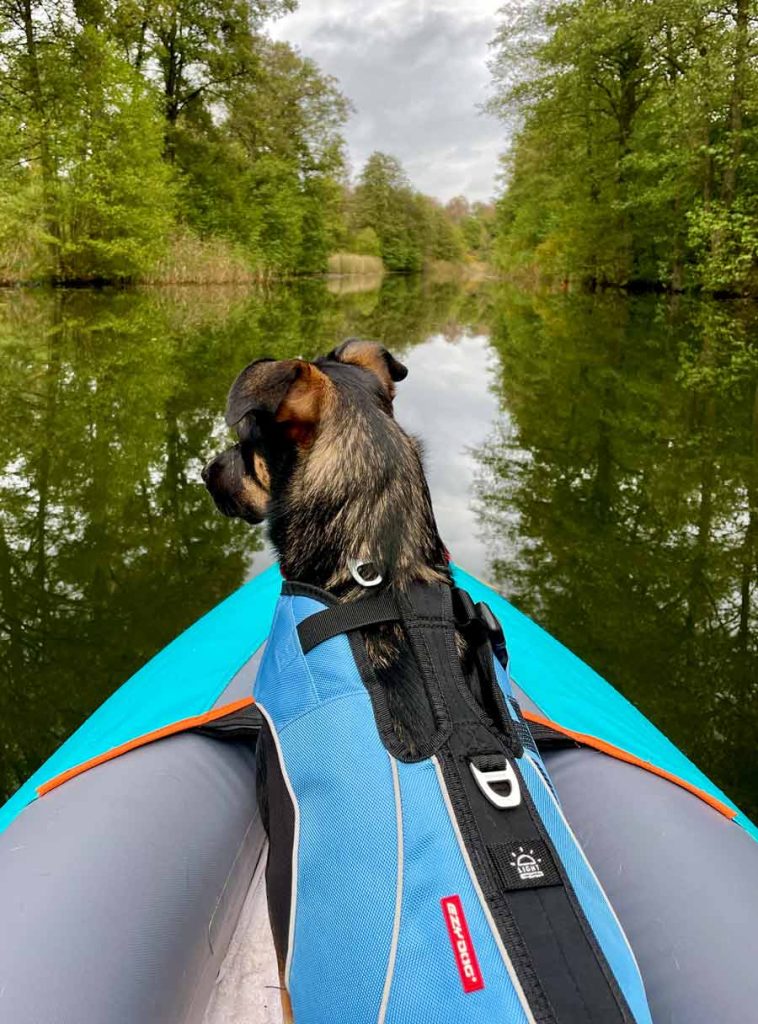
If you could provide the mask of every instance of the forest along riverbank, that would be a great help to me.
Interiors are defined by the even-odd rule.
[[[352,107],[335,80],[292,46],[270,39],[264,25],[293,8],[289,0],[245,0],[196,6],[179,0],[168,15],[161,5],[149,5],[134,19],[117,4],[75,5],[62,18],[53,0],[41,0],[8,13],[10,30],[0,33],[0,95],[12,97],[0,119],[0,283],[236,283],[326,272],[329,257],[338,252],[380,261],[388,271],[413,272],[434,261],[487,261],[494,220],[494,206],[456,198],[446,205],[415,190],[397,159],[381,152],[369,156],[355,185],[349,184],[344,128]]]
[[[747,0],[681,2],[676,0],[598,4],[592,0],[557,5],[540,0],[527,0],[515,9],[504,7],[491,63],[496,94],[489,108],[502,118],[512,141],[505,163],[505,190],[498,209],[497,257],[502,267],[524,280],[681,289],[700,288],[716,294],[758,295],[758,137],[752,112],[758,99],[758,66],[752,57],[758,42],[758,26]]]
[[[428,277],[390,275],[370,290],[355,291],[355,279],[307,280],[286,286],[0,293],[0,718],[0,795],[8,795],[113,690],[176,634],[244,581],[262,544],[261,532],[217,515],[199,479],[202,461],[228,442],[222,415],[228,385],[242,365],[257,356],[313,356],[351,334],[381,339],[411,368],[395,402],[398,420],[425,440],[430,483],[442,535],[459,561],[505,594],[624,692],[752,816],[758,812],[754,739],[758,725],[758,364],[751,341],[758,327],[756,303],[685,298],[519,292],[496,283],[436,282]]]

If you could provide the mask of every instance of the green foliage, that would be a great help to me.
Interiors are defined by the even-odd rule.
[[[415,193],[396,159],[378,154],[370,159],[354,192],[348,186],[343,129],[352,108],[334,80],[291,46],[271,39],[262,32],[265,21],[295,8],[294,0],[178,0],[171,4],[81,0],[69,7],[50,0],[0,1],[0,281],[113,282],[160,279],[197,280],[187,262],[194,252],[215,279],[266,278],[326,272],[331,254],[341,251],[381,257],[389,269],[415,272],[431,261],[461,261],[469,245],[483,259],[484,241],[476,231],[465,232],[436,201]]]
[[[480,252],[475,246],[483,241],[479,236],[471,237],[471,244],[456,216],[455,206],[444,207],[436,200],[415,191],[399,161],[395,157],[376,151],[368,159],[362,171],[351,200],[349,219],[355,244],[378,244],[376,251],[390,271],[413,272],[434,261],[460,262],[469,252],[484,256],[484,243]],[[481,210],[487,209],[483,204],[479,204]]]
[[[699,279],[705,288],[715,292],[737,290],[755,293],[758,289],[758,196],[738,196],[730,207],[716,201],[708,205],[698,203],[688,213],[688,237]]]
[[[0,93],[13,99],[0,107],[0,280],[119,281],[151,276],[175,236],[186,238],[188,227],[202,239],[221,238],[246,259],[250,274],[266,275],[324,271],[329,254],[343,237],[344,146],[341,131],[350,108],[333,80],[286,44],[270,42],[259,30],[264,19],[292,8],[291,0],[223,0],[211,5],[185,0],[171,6],[81,2],[65,15],[49,0],[21,5],[0,2]]]
[[[228,115],[222,131],[231,153],[241,155],[249,171],[240,185],[253,222],[244,224],[235,236],[250,252],[251,260],[270,273],[324,272],[328,255],[336,247],[342,228],[342,184],[345,177],[344,141],[341,133],[351,108],[332,77],[324,75],[312,61],[300,55],[286,44],[263,41],[257,46],[257,73],[244,83],[235,83],[225,98]],[[194,173],[191,163],[185,169],[189,177]]]
[[[173,221],[173,194],[170,169],[163,159],[163,135],[152,90],[114,52],[111,44],[89,28],[76,36],[71,56],[77,89],[71,96],[55,146],[61,165],[56,188],[58,231],[57,241],[59,274],[64,280],[127,279],[152,266],[163,251],[166,236]]]
[[[755,809],[754,738],[758,720],[758,363],[750,345],[758,324],[755,304],[749,301],[550,293],[500,291],[491,327],[500,365],[493,382],[507,415],[479,451],[478,511],[493,556],[493,580],[514,602],[625,693],[698,763],[707,760],[713,775],[732,797]]]
[[[115,41],[89,24],[64,17],[42,3],[37,5],[0,4],[0,17],[7,15],[7,31],[0,33],[0,91],[12,91],[13,102],[6,105],[0,133],[7,144],[0,150],[0,232],[4,255],[0,276],[13,280],[47,277],[59,280],[127,279],[151,267],[161,255],[174,212],[172,173],[163,158],[163,117],[155,91],[119,53]]]
[[[484,262],[489,262],[492,256],[492,248],[496,230],[496,209],[493,204],[478,202],[472,204],[463,196],[457,196],[446,204],[445,212],[449,221],[457,231],[457,245],[473,257]]]
[[[381,256],[381,244],[378,236],[375,230],[370,227],[365,227],[358,230],[352,237],[349,243],[349,249],[357,254],[375,256]]]
[[[167,4],[148,0],[144,3],[116,0],[86,0],[76,6],[81,20],[113,35],[133,66],[157,84],[164,100],[168,154],[172,153],[174,129],[182,116],[197,104],[207,104],[235,83],[244,83],[254,73],[257,61],[256,50],[260,29],[266,19],[294,10],[295,0],[180,0]]]
[[[676,289],[695,286],[723,292],[755,291],[756,246],[754,197],[758,192],[758,133],[753,113],[758,99],[758,70],[754,61],[756,23],[747,0],[716,4],[707,0],[569,0],[545,3],[540,0],[524,0],[504,12],[492,68],[499,92],[491,107],[514,129],[514,141],[504,161],[506,188],[498,207],[496,248],[499,262],[509,271],[530,271],[548,278],[603,285],[664,284]]]
[[[408,179],[400,163],[395,157],[377,152],[369,157],[361,173],[353,198],[352,220],[354,231],[371,228],[378,237],[382,259],[389,270],[406,272],[420,269],[424,261],[420,238],[418,211],[416,201]]]

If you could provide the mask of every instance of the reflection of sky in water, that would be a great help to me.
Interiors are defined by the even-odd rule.
[[[422,439],[426,453],[425,464],[440,533],[454,560],[476,575],[486,575],[487,558],[473,506],[473,485],[478,466],[471,451],[486,440],[498,415],[498,404],[488,385],[496,357],[486,337],[461,335],[454,341],[448,341],[441,335],[433,335],[427,342],[404,354],[403,359],[409,369],[409,376],[399,387],[395,405],[397,419],[404,428]]]
[[[423,343],[399,355],[410,371],[407,379],[399,384],[395,405],[396,418],[403,428],[422,439],[425,450],[425,465],[440,533],[454,560],[476,575],[487,576],[488,555],[473,504],[473,487],[478,468],[472,450],[485,442],[498,418],[498,401],[489,389],[489,380],[497,358],[486,336],[461,334],[450,340],[436,333]],[[254,575],[273,562],[273,553],[268,546],[253,556],[249,574]]]

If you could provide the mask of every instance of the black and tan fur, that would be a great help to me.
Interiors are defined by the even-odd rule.
[[[241,372],[230,392],[226,413],[227,425],[236,428],[240,443],[208,463],[203,478],[222,512],[254,522],[268,519],[269,535],[278,555],[283,576],[325,588],[344,600],[359,596],[347,566],[349,557],[373,560],[391,586],[401,587],[417,579],[438,579],[446,574],[444,548],[437,533],[417,442],[400,428],[392,416],[393,383],[406,377],[406,369],[377,344],[351,340],[315,362],[258,360]]]
[[[437,529],[418,442],[402,430],[393,417],[394,385],[406,377],[407,369],[379,344],[352,339],[312,363],[300,359],[255,361],[242,371],[230,389],[225,422],[237,431],[238,443],[209,462],[202,476],[220,511],[255,524],[267,520],[269,537],[275,548],[283,576],[327,590],[341,601],[359,600],[367,591],[356,583],[347,564],[351,558],[370,562],[383,579],[382,587],[401,590],[418,581],[452,583],[446,552]],[[383,687],[397,745],[413,757],[417,739],[430,735],[434,726],[431,708],[419,687],[402,685],[417,670],[400,626],[387,624],[363,631],[367,654],[379,685]],[[459,648],[465,675],[472,673],[462,641]],[[265,785],[259,792],[265,821]]]
[[[237,430],[238,443],[209,462],[202,475],[221,512],[255,524],[267,520],[269,537],[277,552],[283,576],[323,588],[342,600],[357,600],[366,592],[356,584],[347,566],[350,558],[371,562],[389,588],[401,589],[416,581],[450,582],[446,552],[437,529],[417,441],[400,428],[392,414],[395,384],[406,377],[407,369],[379,344],[352,339],[312,363],[301,360],[258,360],[244,369],[231,387],[226,410],[227,424]],[[428,727],[427,707],[402,707],[403,694],[394,687],[405,648],[398,630],[390,625],[366,632],[369,659],[388,690],[388,704],[402,739],[412,746],[414,731]]]

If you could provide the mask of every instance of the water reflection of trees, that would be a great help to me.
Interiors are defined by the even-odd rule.
[[[374,292],[332,295],[319,280],[254,292],[231,289],[162,290],[150,293],[6,293],[0,300],[0,757],[0,800],[9,793],[122,681],[181,630],[243,581],[253,551],[260,546],[260,533],[217,515],[198,479],[202,460],[227,441],[221,414],[229,384],[239,369],[255,356],[316,355],[350,333],[377,337],[401,350],[449,323],[480,318],[483,300],[454,287],[432,288],[420,281],[389,278]]]
[[[758,354],[750,344],[758,316],[753,306],[719,303],[557,296],[533,299],[503,297],[495,319],[494,340],[503,364],[497,384],[509,420],[479,457],[483,468],[478,498],[487,533],[496,540],[493,576],[516,603],[623,690],[749,811],[757,809],[758,659],[755,603],[758,545]]]

